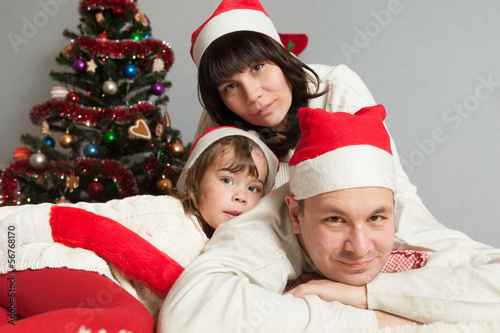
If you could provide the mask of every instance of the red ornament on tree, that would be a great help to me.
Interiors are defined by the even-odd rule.
[[[98,181],[95,180],[88,185],[87,191],[90,196],[94,198],[96,198],[102,195],[104,191],[104,187],[103,184]]]
[[[113,8],[112,11],[113,15],[118,16],[122,16],[123,12],[122,8]]]
[[[14,160],[18,160],[28,158],[32,155],[32,152],[28,147],[22,146],[14,150],[13,157]]]
[[[65,100],[68,102],[79,103],[80,99],[80,96],[75,92],[71,92],[66,95]]]
[[[108,38],[107,34],[103,33],[99,34],[96,36],[98,40],[103,41],[107,41],[108,39]]]

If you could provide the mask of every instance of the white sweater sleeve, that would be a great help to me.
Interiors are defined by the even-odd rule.
[[[385,311],[425,323],[440,321],[453,323],[464,322],[480,322],[500,324],[500,285],[498,278],[500,274],[500,250],[474,241],[462,233],[447,228],[435,220],[434,217],[413,201],[402,198],[397,199],[398,224],[396,228],[396,242],[401,249],[416,249],[430,251],[429,263],[422,268],[401,273],[379,274],[367,287],[369,308]]]

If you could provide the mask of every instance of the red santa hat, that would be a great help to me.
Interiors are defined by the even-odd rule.
[[[213,41],[222,36],[231,32],[238,31],[255,31],[267,35],[271,37],[281,44],[281,39],[273,23],[258,0],[223,0],[210,18],[205,22],[192,34],[191,47],[191,55],[197,67],[205,50]]]
[[[269,149],[265,143],[261,141],[255,131],[246,131],[234,127],[226,126],[222,126],[220,127],[208,129],[205,133],[196,140],[191,149],[187,160],[176,185],[177,190],[180,192],[184,190],[187,171],[193,166],[195,162],[206,149],[214,142],[224,137],[233,136],[241,136],[246,137],[252,140],[261,148],[267,161],[268,173],[264,190],[266,194],[269,192],[274,184],[279,167],[279,161],[276,155]]]
[[[320,194],[338,190],[363,187],[382,187],[392,189],[395,193],[395,167],[390,142],[390,138],[383,122],[386,115],[385,109],[381,104],[370,107],[363,108],[354,114],[339,112],[332,113],[319,109],[303,108],[299,110],[299,120],[301,132],[301,137],[289,162],[290,170],[290,191],[297,200],[305,199]]]

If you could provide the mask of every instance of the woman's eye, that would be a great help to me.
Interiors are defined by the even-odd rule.
[[[235,84],[229,84],[224,87],[224,92],[227,93],[232,92],[230,91],[234,90],[235,86]]]
[[[264,66],[264,64],[258,64],[254,66],[253,69],[254,72],[258,72],[262,70]]]
[[[221,178],[221,181],[225,184],[232,185],[233,183],[232,179],[227,177],[223,177],[225,178]]]

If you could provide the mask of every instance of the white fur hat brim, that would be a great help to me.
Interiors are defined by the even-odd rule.
[[[260,3],[256,0],[234,1],[236,0],[224,0],[219,6],[212,16],[205,22],[192,34],[191,43],[191,55],[197,67],[198,67],[202,56],[209,45],[218,38],[226,34],[237,31],[251,31],[258,32],[271,37],[282,45],[281,39],[272,21],[265,12]]]

